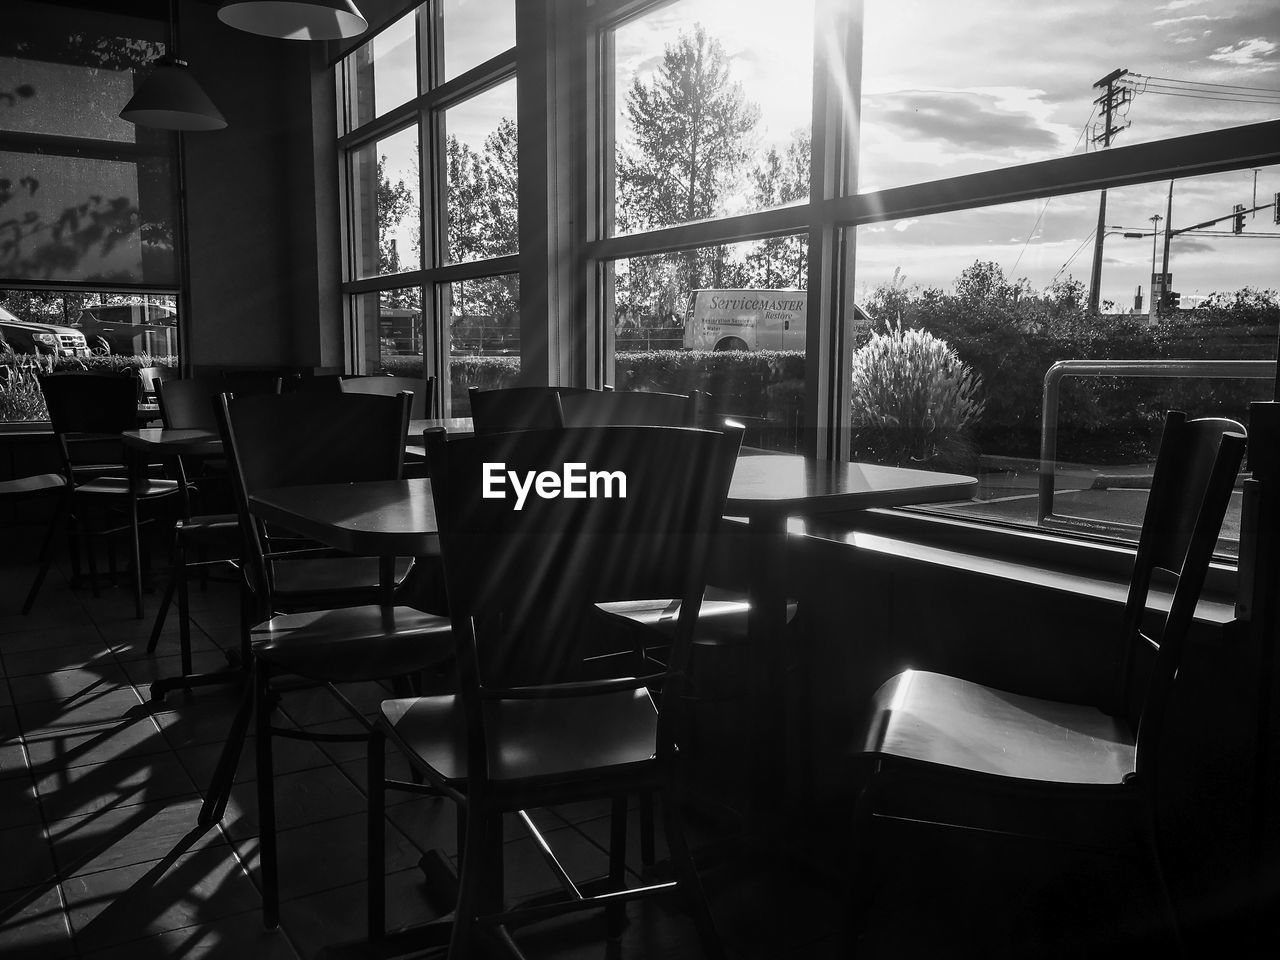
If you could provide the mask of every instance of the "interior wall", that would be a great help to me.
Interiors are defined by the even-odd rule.
[[[313,93],[323,94],[324,57],[313,44],[262,37],[231,28],[218,21],[214,5],[189,1],[181,4],[181,54],[229,124],[224,130],[184,135],[189,275],[187,314],[188,355],[194,370],[233,365],[314,368],[340,365],[341,323],[337,296],[336,177],[315,177],[318,157],[335,157],[331,99],[327,123]]]

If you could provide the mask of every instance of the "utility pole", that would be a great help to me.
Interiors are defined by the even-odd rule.
[[[1165,281],[1161,297],[1161,309],[1168,310],[1172,304],[1171,285],[1171,279],[1169,275],[1169,268],[1170,246],[1172,234],[1171,227],[1172,197],[1174,181],[1171,179],[1169,186],[1165,224],[1162,271]]]
[[[1132,99],[1132,93],[1129,87],[1117,87],[1118,80],[1129,72],[1125,67],[1114,71],[1095,83],[1094,88],[1105,88],[1105,92],[1093,102],[1102,108],[1103,120],[1101,132],[1091,138],[1093,143],[1100,143],[1104,148],[1110,146],[1113,136],[1122,130],[1112,125],[1115,109]],[[1100,204],[1089,290],[1089,308],[1091,312],[1098,313],[1100,301],[1100,288],[1105,228],[1107,192],[1104,188],[1100,193]]]
[[[1153,281],[1150,293],[1149,304],[1149,323],[1154,324],[1156,320],[1157,304],[1163,295],[1164,283],[1160,285],[1161,296],[1157,296],[1157,287],[1155,281],[1155,272],[1157,248],[1159,233],[1158,224],[1162,218],[1159,214],[1155,214],[1150,219],[1153,225],[1152,233],[1153,241],[1152,266],[1152,277]]]

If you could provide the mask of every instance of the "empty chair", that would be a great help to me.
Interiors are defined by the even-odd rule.
[[[476,434],[481,435],[518,430],[551,429],[562,426],[561,397],[576,393],[599,393],[583,388],[540,386],[525,386],[489,390],[469,389],[472,418]]]
[[[313,560],[294,560],[288,567],[272,564],[265,549],[262,526],[251,513],[250,496],[260,489],[314,483],[342,483],[400,478],[409,398],[334,394],[222,399],[220,409],[224,448],[232,468],[242,538],[242,561],[252,607],[248,650],[251,678],[199,818],[204,825],[221,819],[250,719],[254,717],[264,923],[271,929],[278,921],[272,743],[274,736],[327,740],[367,740],[371,731],[362,713],[337,691],[335,684],[409,677],[446,660],[453,652],[449,620],[390,603],[385,583],[369,602],[332,610],[323,606],[339,585],[336,567],[325,573]],[[325,684],[365,732],[353,734],[316,734],[272,726],[273,679],[293,676]],[[309,576],[314,590],[306,611],[282,613],[282,570],[292,568],[291,584]],[[369,558],[376,573],[380,559]]]
[[[1176,915],[1164,884],[1157,827],[1158,810],[1166,778],[1164,760],[1179,752],[1166,743],[1166,720],[1184,662],[1184,648],[1245,446],[1244,428],[1231,420],[1188,420],[1173,411],[1167,417],[1145,513],[1130,588],[1117,635],[1117,670],[1111,702],[1103,705],[1056,702],[991,688],[969,680],[911,669],[891,678],[879,688],[852,747],[869,776],[854,813],[855,839],[851,869],[858,880],[854,908],[866,911],[880,871],[871,858],[868,830],[876,820],[895,820],[904,828],[921,822],[1033,841],[1050,841],[1115,853],[1136,852],[1148,863],[1176,936]],[[1177,578],[1172,601],[1158,631],[1144,629],[1149,590],[1157,570]],[[1135,659],[1151,656],[1149,672],[1136,668]]]
[[[413,398],[410,410],[410,419],[429,419],[433,416],[435,377],[422,378],[374,375],[351,377],[341,379],[341,388],[343,392],[373,394],[392,396],[400,392],[409,392]]]
[[[341,384],[342,378],[340,374],[318,374],[314,375],[296,375],[282,379],[282,392],[291,393],[335,393],[342,392]]]
[[[650,392],[616,391],[563,391],[559,393],[563,424],[567,427],[610,425],[691,426],[697,424],[698,408],[698,396]]]
[[[277,394],[282,393],[282,383],[288,377],[292,377],[293,373],[267,369],[224,369],[219,373],[226,386],[218,392],[228,391],[238,397]]]
[[[622,900],[684,889],[708,956],[721,952],[686,844],[672,787],[682,735],[676,723],[685,660],[704,586],[709,549],[722,513],[741,433],[644,427],[606,427],[502,434],[445,442],[433,437],[428,450],[456,645],[459,682],[457,695],[388,700],[382,704],[382,727],[426,780],[458,803],[465,817],[462,875],[449,956],[471,957],[476,924],[508,926],[591,907],[611,907],[610,928],[618,931]],[[502,883],[503,815],[542,806],[611,797],[610,888],[607,898],[585,897],[560,868],[568,897],[559,902],[504,910]],[[612,598],[682,597],[672,669],[652,675],[584,679],[582,651],[598,623],[591,604]],[[529,500],[516,512],[511,501],[482,497],[485,463],[502,462],[523,476],[577,462],[625,476],[625,496]],[[626,796],[661,791],[677,881],[625,891]],[[382,751],[370,749],[371,932],[377,936],[382,926]],[[659,710],[648,687],[661,682]]]
[[[139,401],[151,401],[157,393],[157,384],[166,378],[174,375],[172,368],[160,365],[137,368],[137,372],[139,383]]]
[[[63,456],[64,475],[70,487],[71,528],[76,539],[80,533],[111,534],[122,532],[129,534],[136,617],[142,617],[142,556],[139,529],[139,507],[180,493],[177,481],[152,478],[138,465],[131,477],[120,435],[136,425],[136,386],[133,379],[115,374],[60,372],[40,376],[40,385],[45,397],[52,426]],[[95,508],[106,515],[114,509],[120,516],[119,522],[95,529],[88,527],[87,518]],[[95,558],[91,549],[87,553],[95,595],[97,590]],[[78,551],[73,547],[73,569],[78,567]]]

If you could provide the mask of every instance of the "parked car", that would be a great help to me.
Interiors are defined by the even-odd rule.
[[[0,340],[17,354],[40,354],[67,357],[82,357],[90,355],[84,334],[73,327],[21,320],[0,306]]]
[[[127,303],[91,306],[84,309],[76,322],[93,352],[126,355],[174,356],[177,352],[177,310],[167,305],[155,303]]]

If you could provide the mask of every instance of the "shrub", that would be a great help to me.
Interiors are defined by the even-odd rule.
[[[870,458],[899,465],[910,462],[965,466],[973,460],[974,450],[964,434],[981,417],[985,402],[979,397],[982,381],[946,342],[921,329],[908,329],[896,324],[883,333],[873,332],[866,344],[854,353],[852,360],[852,415],[858,459]]]
[[[0,354],[0,422],[19,422],[44,421],[48,419],[46,403],[38,381],[38,374],[51,372],[53,365],[52,358],[28,355],[16,356],[6,344]]]

